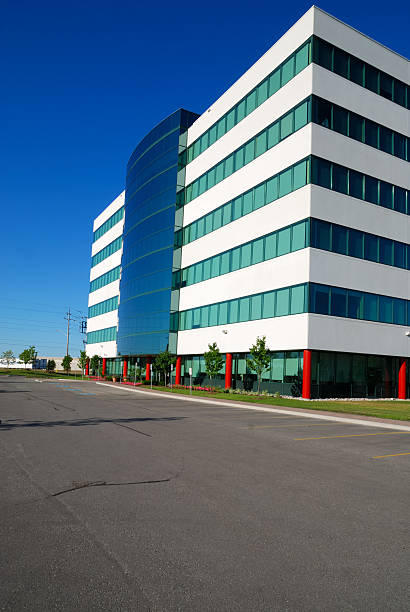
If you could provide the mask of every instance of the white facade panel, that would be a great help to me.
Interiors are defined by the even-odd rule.
[[[93,225],[93,230],[94,232],[106,221],[120,208],[124,205],[125,195],[125,189],[95,218]]]
[[[181,355],[203,354],[208,348],[209,343],[217,342],[218,347],[222,353],[231,352],[249,352],[250,347],[255,343],[257,336],[266,335],[266,342],[269,349],[274,350],[300,350],[307,348],[308,338],[308,314],[303,314],[274,318],[191,330],[179,332],[177,352]]]
[[[124,218],[116,224],[109,230],[105,233],[97,240],[93,242],[92,247],[91,256],[93,256],[123,234]]]
[[[95,343],[91,344],[87,344],[86,349],[86,353],[89,358],[95,355],[99,355],[101,357],[113,358],[117,356],[117,347],[115,341],[108,341],[110,342]]]
[[[94,305],[115,296],[119,295],[119,279],[112,282],[89,294],[88,307]]]
[[[120,265],[121,263],[122,252],[122,248],[117,251],[96,265],[91,268],[90,273],[90,281],[94,280],[103,274],[116,267]]]
[[[118,309],[93,317],[89,318],[87,321],[87,332],[90,332],[117,326],[118,320]]]

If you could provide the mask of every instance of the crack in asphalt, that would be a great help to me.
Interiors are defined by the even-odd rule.
[[[133,485],[154,484],[164,483],[169,482],[178,477],[179,474],[174,475],[174,476],[162,479],[141,481],[121,482],[93,481],[95,482],[80,483],[70,488],[59,491],[48,496],[45,498],[57,497],[64,494],[79,490],[86,488],[96,487],[123,486]]]

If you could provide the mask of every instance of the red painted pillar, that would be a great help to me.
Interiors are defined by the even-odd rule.
[[[89,367],[90,363],[89,359],[87,359],[85,371],[85,375],[88,376],[89,376]]]
[[[181,383],[181,358],[179,355],[176,360],[175,382],[175,385],[180,385]]]
[[[106,372],[106,358],[103,358],[102,363],[102,376],[105,376]]]
[[[302,398],[309,399],[311,398],[311,350],[304,350],[303,361],[303,379],[302,394]]]
[[[150,381],[150,370],[151,358],[147,358],[146,367],[146,378],[145,376],[146,381]]]
[[[406,399],[406,359],[402,357],[399,370],[398,389],[398,399]]]
[[[225,387],[226,389],[231,388],[232,384],[232,354],[228,353],[226,354],[225,383]]]
[[[127,380],[128,364],[128,359],[124,358],[123,367],[123,380],[125,381]]]

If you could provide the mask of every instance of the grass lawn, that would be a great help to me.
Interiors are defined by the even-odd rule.
[[[300,408],[312,410],[329,411],[338,413],[362,415],[388,419],[405,420],[410,420],[410,401],[387,400],[385,401],[360,400],[336,401],[310,401],[295,399],[278,398],[259,396],[252,396],[219,392],[214,393],[197,391],[192,391],[192,395],[198,397],[203,397],[209,399],[219,399],[231,402],[235,401],[291,408]],[[191,394],[188,389],[173,388],[172,393],[178,393],[187,395]],[[170,393],[169,389],[165,390],[164,387],[153,386],[153,390]],[[138,388],[150,392],[149,387],[144,386]]]
[[[0,376],[22,376],[30,378],[64,378],[72,380],[81,380],[81,373],[72,373],[68,375],[62,372],[53,372],[49,373],[42,370],[24,369],[15,369],[0,369]]]

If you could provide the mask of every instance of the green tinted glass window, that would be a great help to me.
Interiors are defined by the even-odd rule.
[[[283,87],[286,83],[287,83],[294,77],[295,71],[295,60],[294,56],[291,56],[282,66],[281,83]]]

